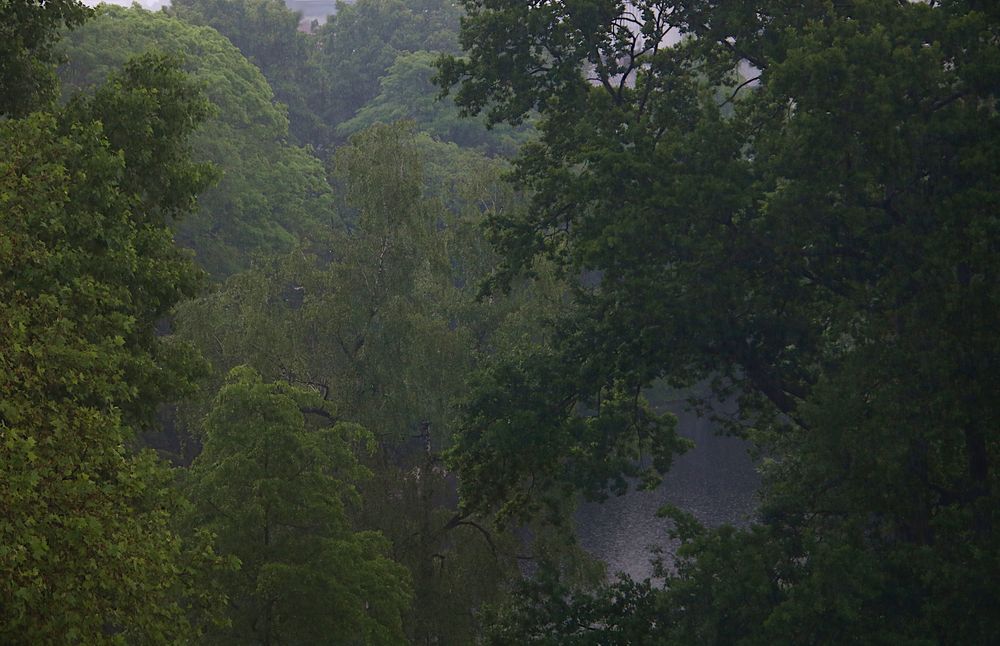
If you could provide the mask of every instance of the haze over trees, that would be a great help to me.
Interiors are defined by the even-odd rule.
[[[102,5],[93,19],[67,35],[59,48],[68,61],[59,69],[65,92],[88,90],[132,57],[154,49],[182,56],[186,70],[215,108],[205,123],[191,134],[192,153],[198,161],[211,162],[219,174],[217,182],[200,196],[198,214],[177,224],[178,242],[194,250],[198,263],[218,279],[248,266],[252,254],[284,252],[328,223],[332,200],[322,163],[307,150],[289,143],[289,119],[262,74],[225,38],[210,28],[196,27],[159,12]]]
[[[280,0],[180,0],[161,12],[55,1],[7,0],[0,7],[0,504],[0,640],[4,643],[415,644],[986,644],[996,641],[1000,547],[998,540],[1000,164],[1000,10],[979,0],[713,3],[697,0],[523,2],[357,0],[309,34]],[[655,486],[691,442],[645,397],[653,388],[703,392],[689,403],[752,447],[763,480],[758,507],[745,527],[705,527],[683,509],[664,508],[680,550],[661,554],[653,581],[611,576],[574,541],[575,505]]]

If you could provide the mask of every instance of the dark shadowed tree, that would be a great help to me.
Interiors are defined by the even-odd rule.
[[[91,10],[76,0],[6,0],[0,7],[0,115],[21,116],[41,107],[55,98],[57,87],[52,65],[58,58],[52,51],[62,29],[78,26],[91,15]]]
[[[729,427],[754,439],[767,457],[761,525],[744,531],[705,531],[681,521],[686,546],[648,625],[650,636],[665,643],[981,643],[998,631],[993,613],[1000,553],[995,531],[998,503],[998,384],[1000,297],[997,287],[1000,117],[995,107],[1000,67],[1000,15],[993,3],[957,1],[913,3],[884,0],[724,3],[664,0],[630,3],[602,0],[533,4],[468,0],[462,38],[468,57],[441,62],[445,83],[458,83],[457,104],[514,123],[532,109],[542,113],[541,141],[524,149],[516,175],[537,196],[526,217],[494,218],[493,232],[510,264],[495,284],[547,257],[570,273],[600,272],[577,292],[575,312],[557,323],[554,351],[503,363],[488,372],[453,455],[470,511],[511,513],[531,508],[547,488],[613,486],[621,466],[603,458],[633,437],[645,414],[618,393],[636,393],[660,377],[678,386],[711,379],[719,395],[737,397],[743,416]],[[589,644],[595,628],[611,641],[618,619],[592,616],[574,637]],[[552,615],[520,615],[537,628]]]

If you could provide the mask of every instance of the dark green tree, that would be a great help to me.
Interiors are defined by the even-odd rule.
[[[186,476],[194,508],[191,523],[215,532],[220,551],[238,557],[242,566],[226,581],[232,626],[207,636],[208,643],[398,644],[403,640],[402,619],[410,601],[409,580],[406,570],[388,557],[389,543],[377,532],[353,530],[347,508],[360,503],[355,485],[369,475],[353,452],[371,448],[371,436],[357,425],[328,421],[335,414],[315,390],[264,383],[256,372],[246,367],[233,369],[204,422],[204,448]]]
[[[554,259],[568,275],[590,272],[576,294],[574,311],[556,324],[554,351],[504,361],[486,373],[453,456],[470,511],[528,511],[543,491],[581,485],[598,493],[628,469],[603,457],[632,441],[643,410],[614,393],[635,393],[661,377],[678,386],[711,379],[719,395],[738,398],[742,417],[730,427],[754,439],[767,457],[760,526],[745,531],[685,529],[686,546],[648,631],[666,643],[985,643],[999,630],[992,615],[1000,552],[995,536],[998,504],[997,364],[1000,357],[998,272],[997,165],[1000,14],[992,3],[957,1],[914,3],[885,0],[725,3],[692,1],[519,3],[467,1],[462,40],[469,57],[442,61],[444,83],[460,82],[456,104],[513,123],[533,109],[541,112],[541,141],[525,149],[516,176],[536,194],[525,217],[494,218],[494,234],[509,263],[496,284],[542,257]],[[582,644],[600,621],[576,631]]]
[[[52,64],[58,59],[53,54],[53,47],[62,29],[78,26],[91,15],[91,10],[77,0],[6,0],[0,7],[0,115],[22,116],[45,105],[55,98],[57,86]]]

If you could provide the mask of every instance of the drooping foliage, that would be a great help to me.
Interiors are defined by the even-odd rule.
[[[515,300],[475,301],[477,283],[495,261],[478,231],[482,214],[516,211],[522,200],[499,180],[504,164],[397,126],[380,126],[357,135],[334,159],[341,207],[336,220],[322,166],[309,150],[287,146],[288,122],[260,74],[219,34],[161,13],[105,7],[58,50],[66,59],[62,108],[44,102],[54,92],[40,91],[10,113],[43,106],[49,113],[1,122],[0,137],[11,154],[3,165],[0,259],[5,277],[0,314],[0,460],[1,641],[12,643],[232,643],[288,641],[314,643],[469,643],[480,631],[480,605],[498,600],[524,546],[512,534],[499,534],[455,511],[454,479],[438,457],[451,432],[452,402],[475,362],[501,347],[531,344],[538,319],[556,302],[545,289],[523,290]],[[182,337],[196,341],[222,374],[238,363],[253,363],[271,384],[246,367],[234,371],[214,401],[187,418],[190,442],[170,454],[194,465],[170,471],[142,442],[161,446],[154,417],[172,429],[178,421],[160,406],[192,392],[204,362]],[[274,75],[303,36],[287,38],[288,14],[262,3],[255,22],[242,13],[225,28],[275,34],[273,53],[264,44],[250,56]],[[454,11],[450,5],[410,15],[393,45],[401,54],[425,47],[450,50],[438,11]],[[173,238],[177,237],[217,279],[244,268],[220,290],[184,308],[179,336],[170,333],[174,306],[195,294],[204,278]],[[220,17],[191,5],[174,13],[211,25]],[[341,420],[372,422],[375,452],[361,450],[371,437]],[[302,76],[281,91],[298,92],[313,81]],[[208,378],[196,400],[220,388]],[[430,71],[424,59],[419,70],[422,85]],[[21,87],[7,74],[3,88]]]
[[[231,277],[220,291],[182,306],[177,320],[181,334],[202,348],[220,372],[245,362],[270,379],[315,389],[341,418],[363,423],[377,439],[378,452],[362,460],[373,469],[373,478],[359,486],[365,502],[357,517],[362,526],[380,529],[393,541],[393,556],[412,572],[415,600],[406,622],[407,636],[421,643],[464,643],[474,638],[479,626],[477,606],[499,598],[501,581],[515,572],[513,560],[519,549],[512,536],[496,535],[456,515],[453,478],[441,467],[440,452],[451,440],[454,401],[465,391],[467,376],[482,356],[530,342],[534,322],[555,306],[557,287],[519,294],[518,299],[476,302],[478,283],[492,265],[490,252],[479,231],[483,212],[504,212],[519,209],[520,199],[500,178],[505,164],[455,146],[437,143],[402,126],[378,126],[357,135],[336,156],[336,172],[344,199],[344,222],[315,244]]]
[[[998,88],[1000,15],[992,4],[973,2],[910,3],[889,1],[709,3],[697,1],[523,3],[467,1],[462,40],[469,57],[442,61],[445,83],[460,83],[456,103],[514,123],[532,109],[542,113],[541,141],[525,148],[516,175],[537,196],[525,217],[493,219],[493,231],[509,263],[497,284],[544,256],[571,274],[593,272],[575,296],[575,312],[559,322],[554,351],[490,370],[486,389],[474,399],[452,463],[459,468],[467,506],[482,512],[530,510],[538,488],[616,483],[601,459],[638,418],[614,419],[624,409],[603,403],[622,384],[632,393],[662,377],[679,386],[712,379],[719,395],[738,397],[743,417],[730,427],[756,440],[766,456],[762,525],[745,531],[685,529],[681,562],[655,595],[661,608],[644,619],[651,643],[967,643],[988,641],[998,628],[986,607],[996,603],[998,478],[998,384],[997,199]],[[571,632],[577,643],[625,643],[618,618],[594,616]],[[537,643],[552,617],[530,603],[517,621]]]
[[[309,246],[231,278],[223,290],[181,309],[181,329],[194,337],[220,370],[249,362],[267,377],[299,384],[320,384],[346,413],[384,439],[397,442],[414,432],[421,421],[430,423],[438,443],[446,441],[450,396],[459,390],[474,347],[470,334],[487,335],[487,330],[458,325],[457,315],[478,326],[490,324],[474,299],[477,282],[490,265],[482,260],[487,246],[476,240],[482,209],[500,212],[518,208],[518,197],[499,180],[503,164],[413,135],[408,126],[379,126],[359,134],[336,154],[336,173],[343,196],[343,218]]]

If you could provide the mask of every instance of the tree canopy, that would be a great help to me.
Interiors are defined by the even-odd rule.
[[[355,485],[368,475],[353,453],[371,445],[371,436],[355,424],[328,424],[329,408],[314,390],[264,383],[256,372],[243,366],[232,371],[204,422],[204,449],[192,465],[187,482],[195,508],[189,522],[215,532],[221,552],[239,557],[241,567],[228,584],[232,624],[209,639],[213,643],[397,644],[402,640],[402,615],[410,602],[406,569],[388,558],[388,542],[376,532],[353,532],[346,508],[359,502]],[[304,418],[322,412],[318,427]]]
[[[516,543],[455,515],[452,483],[436,455],[450,434],[451,401],[475,356],[473,335],[483,346],[520,328],[517,306],[476,304],[471,297],[488,258],[476,231],[482,212],[520,208],[520,198],[498,180],[504,163],[411,133],[407,126],[380,126],[358,135],[335,156],[338,214],[322,165],[308,150],[287,145],[287,121],[263,77],[219,33],[160,14],[106,7],[62,44],[64,91],[61,107],[39,94],[30,104],[45,112],[0,121],[0,136],[11,153],[2,166],[0,258],[5,277],[0,315],[0,413],[2,629],[3,642],[193,643],[301,641],[341,643],[466,642],[479,630],[478,607],[502,594],[501,580],[513,573]],[[190,453],[169,452],[183,463],[171,471],[144,443],[160,444],[155,421],[176,425],[162,404],[216,389],[201,357],[183,337],[195,340],[223,373],[236,363],[256,363],[269,381],[250,368],[237,368],[190,427]],[[174,242],[176,235],[217,278],[254,262],[253,270],[230,277],[223,290],[186,306],[180,318],[183,335],[171,334],[174,307],[199,293],[204,276]],[[374,423],[372,436],[343,418]],[[411,582],[423,595],[411,604]],[[427,440],[415,451],[412,432]]]
[[[148,423],[158,403],[187,391],[204,367],[189,347],[156,336],[153,325],[182,298],[194,294],[202,274],[174,244],[164,218],[183,215],[211,175],[188,157],[187,136],[208,111],[204,98],[172,59],[151,55],[131,62],[91,96],[51,110],[0,122],[0,138],[7,153],[0,165],[0,273],[0,394],[0,572],[0,636],[10,643],[60,642],[119,643],[127,638],[161,642],[185,641],[199,634],[218,599],[211,586],[199,589],[202,571],[218,562],[202,538],[186,546],[172,528],[171,513],[183,504],[169,486],[171,475],[154,455],[131,450],[135,430]],[[154,150],[162,154],[154,174],[145,156]],[[143,133],[129,133],[134,123],[143,123]],[[129,113],[114,112],[124,104]]]
[[[219,182],[199,197],[199,210],[176,227],[179,242],[195,250],[199,263],[218,279],[246,266],[254,252],[288,251],[299,238],[307,237],[331,217],[332,200],[322,164],[308,150],[288,144],[288,119],[264,77],[229,41],[211,28],[193,26],[165,14],[108,6],[101,8],[96,18],[68,35],[61,47],[69,62],[59,70],[67,89],[84,90],[98,83],[133,56],[148,51],[166,51],[183,57],[187,72],[201,85],[216,111],[191,137],[195,158],[214,163],[220,171]]]
[[[0,0],[0,429],[0,643],[659,644],[986,644],[1000,635],[999,437],[1000,207],[1000,8],[983,0],[746,0],[546,0],[357,0],[309,34],[280,0],[181,0],[162,12],[42,0]],[[690,445],[680,422],[659,405],[665,392],[690,394],[688,405],[752,447],[762,479],[758,505],[743,526],[704,526],[682,508],[661,508],[668,525],[649,580],[613,579],[573,541],[577,503],[652,487]]]
[[[336,131],[339,135],[348,136],[378,123],[388,124],[400,121],[412,121],[416,127],[441,141],[452,142],[464,148],[479,148],[488,153],[511,156],[530,135],[527,127],[513,128],[502,124],[489,130],[483,121],[461,117],[459,110],[449,98],[440,98],[431,78],[437,73],[434,63],[440,54],[426,51],[419,51],[399,55],[381,79],[380,91],[351,118],[337,126]]]
[[[324,117],[327,123],[336,124],[351,118],[355,112],[379,94],[380,80],[401,54],[419,51],[458,53],[457,35],[460,13],[459,7],[448,0],[419,0],[412,2],[397,0],[360,0],[352,4],[338,3],[338,10],[316,34],[320,46],[318,60],[329,80],[330,96]]]
[[[231,41],[260,70],[274,90],[275,97],[287,106],[291,133],[303,144],[310,143],[317,145],[328,141],[330,124],[324,123],[321,117],[327,99],[325,77],[316,60],[312,38],[299,30],[300,15],[288,9],[282,0],[178,0],[170,4],[170,13],[191,24],[211,27]]]
[[[32,0],[7,0],[0,7],[0,115],[22,116],[44,105],[55,97],[56,85],[52,65],[56,58],[53,54],[53,45],[57,39],[61,29],[80,25],[90,14],[90,9],[75,0],[55,0],[42,3]]]
[[[492,369],[484,392],[474,400],[452,461],[460,470],[466,505],[482,512],[529,509],[539,485],[596,487],[617,481],[603,456],[626,440],[642,409],[613,398],[620,388],[635,394],[658,378],[679,386],[710,379],[720,396],[737,396],[742,416],[730,428],[754,439],[767,457],[760,526],[745,532],[681,532],[689,541],[681,566],[666,579],[664,609],[646,627],[666,643],[742,643],[982,641],[997,629],[984,608],[995,601],[997,478],[997,322],[997,155],[998,17],[995,6],[973,2],[904,3],[889,1],[722,4],[693,1],[516,3],[467,1],[462,36],[467,58],[446,58],[440,63],[445,84],[458,83],[457,105],[515,123],[532,109],[541,113],[541,140],[524,148],[516,175],[536,196],[524,217],[494,220],[493,229],[509,265],[496,284],[542,257],[553,259],[571,275],[592,272],[577,294],[575,311],[556,325],[556,351]]]
[[[500,179],[506,164],[415,133],[406,125],[379,125],[355,135],[335,156],[336,181],[343,198],[343,222],[310,244],[231,277],[220,290],[179,307],[178,333],[201,347],[220,373],[245,363],[269,379],[314,389],[340,418],[362,423],[377,438],[377,453],[361,459],[375,474],[359,486],[365,502],[358,516],[362,526],[380,529],[393,541],[393,556],[412,572],[415,598],[405,625],[410,639],[464,643],[476,635],[478,606],[501,595],[501,581],[516,572],[511,555],[519,552],[511,536],[491,535],[455,516],[453,482],[439,459],[454,429],[454,401],[466,392],[468,375],[483,357],[524,341],[558,299],[558,287],[520,291],[515,298],[477,303],[478,283],[492,265],[492,256],[480,233],[483,212],[508,212],[522,207],[522,199]]]

